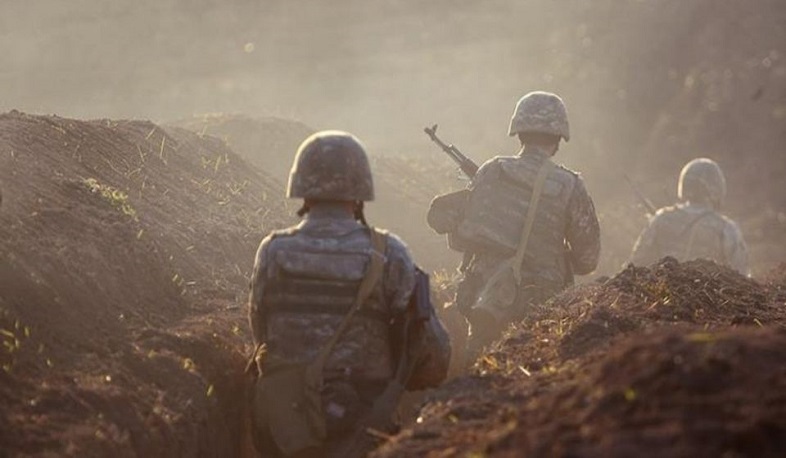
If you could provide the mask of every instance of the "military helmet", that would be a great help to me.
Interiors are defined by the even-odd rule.
[[[527,94],[519,100],[511,118],[508,135],[512,136],[522,133],[534,132],[560,136],[568,142],[570,135],[566,108],[561,98],[555,94],[547,92],[535,91]]]
[[[369,201],[374,199],[373,181],[369,163],[364,147],[356,137],[348,133],[340,131],[321,131],[310,136],[299,146],[289,177],[287,197],[324,200]]]
[[[681,200],[714,205],[715,209],[719,208],[723,201],[726,193],[726,183],[724,175],[719,165],[713,160],[706,158],[697,158],[689,162],[683,167],[679,178],[678,191],[678,195]]]

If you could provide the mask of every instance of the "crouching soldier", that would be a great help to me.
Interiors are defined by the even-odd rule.
[[[363,203],[374,199],[372,176],[364,147],[353,135],[337,131],[322,131],[306,139],[298,150],[289,179],[287,197],[303,199],[300,224],[268,235],[261,243],[256,256],[251,285],[249,317],[257,349],[263,348],[263,357],[256,357],[261,375],[254,386],[252,417],[255,445],[264,456],[361,456],[374,444],[369,429],[389,433],[394,429],[392,414],[403,390],[436,387],[446,376],[450,353],[449,340],[429,301],[428,277],[415,266],[404,243],[396,235],[367,226],[363,213]]]
[[[681,261],[701,258],[711,260],[735,270],[744,275],[749,275],[748,250],[738,225],[720,212],[726,193],[726,182],[722,170],[715,161],[705,158],[697,158],[687,163],[683,168],[679,177],[678,190],[679,203],[658,210],[636,241],[631,257],[631,262],[637,265],[648,265],[666,256],[671,256]]]

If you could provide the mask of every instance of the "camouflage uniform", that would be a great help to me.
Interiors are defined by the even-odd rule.
[[[528,305],[544,301],[573,283],[573,274],[588,274],[597,267],[600,249],[599,226],[593,203],[580,176],[564,167],[551,164],[551,156],[556,152],[534,142],[524,147],[518,156],[496,157],[483,164],[469,186],[469,194],[453,237],[466,253],[456,299],[457,306],[469,317],[473,330],[472,351],[489,342],[507,323],[524,315]],[[561,99],[552,93],[533,92],[526,95],[518,102],[510,122],[509,135],[547,135],[557,143],[560,137],[567,141],[570,137],[566,110]],[[512,305],[481,310],[479,295],[500,266],[511,260],[518,247],[539,171],[547,162],[547,173],[520,268],[520,279],[514,286]],[[493,320],[482,323],[478,311],[493,316]]]
[[[320,353],[354,304],[359,285],[368,268],[373,252],[369,228],[347,211],[346,202],[373,199],[373,186],[366,156],[357,140],[347,134],[336,132],[324,132],[306,140],[300,150],[290,180],[288,196],[315,199],[328,196],[327,200],[312,206],[300,224],[285,230],[273,232],[262,241],[256,256],[251,285],[249,317],[255,341],[266,343],[267,351],[263,372],[267,364],[275,361],[310,362]],[[387,243],[381,280],[353,318],[330,354],[324,368],[323,402],[327,419],[328,441],[321,454],[329,455],[344,445],[342,441],[395,376],[397,357],[405,343],[397,340],[396,323],[402,322],[415,286],[415,266],[404,243],[395,235],[386,232]],[[431,323],[425,327],[424,346],[407,386],[415,390],[438,385],[445,377],[450,354],[449,338],[433,312]],[[262,438],[269,455],[276,453],[268,438]]]
[[[258,251],[253,274],[250,316],[255,341],[267,343],[267,358],[301,361],[313,359],[338,326],[354,300],[356,291],[371,256],[369,229],[338,208],[320,207],[312,210],[298,226],[269,235],[263,240]],[[395,363],[391,355],[390,323],[393,318],[404,313],[414,286],[414,265],[405,245],[397,236],[389,233],[383,280],[332,352],[327,364],[327,372],[346,375],[355,380],[371,383],[384,383],[392,377]],[[433,378],[440,382],[438,373]],[[435,370],[424,365],[426,370]]]
[[[708,159],[700,158],[690,162],[684,167],[680,177],[678,193],[684,202],[658,210],[636,241],[630,261],[637,265],[649,265],[668,255],[682,261],[700,258],[712,260],[721,265],[727,266],[745,275],[749,275],[748,250],[738,225],[733,221],[717,211],[725,197],[726,187],[722,172],[716,163]]]
[[[580,175],[559,165],[547,178],[522,266],[517,305],[501,312],[502,322],[508,322],[523,315],[527,304],[541,302],[573,284],[573,274],[584,275],[594,271],[599,260],[600,248],[599,225],[593,204]],[[474,304],[480,285],[485,284],[497,267],[515,251],[518,238],[504,237],[505,232],[511,236],[520,234],[529,200],[532,194],[532,182],[543,161],[550,160],[550,154],[537,148],[524,148],[519,156],[494,158],[483,165],[470,185],[469,210],[476,206],[477,210],[502,206],[512,210],[506,219],[495,221],[491,211],[485,219],[487,227],[497,227],[497,237],[488,236],[489,244],[476,244],[463,279],[470,285],[459,285],[459,291],[469,297],[457,297],[460,307],[470,307]],[[497,194],[502,199],[511,201],[486,202],[473,200],[473,192],[485,186],[501,188]],[[465,221],[459,225],[459,235],[466,239],[477,239],[478,231]],[[509,178],[514,176],[518,181],[514,182]]]

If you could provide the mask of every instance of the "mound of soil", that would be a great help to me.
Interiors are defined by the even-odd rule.
[[[291,167],[294,154],[301,142],[316,130],[300,122],[273,117],[252,117],[240,114],[211,114],[198,116],[173,122],[172,126],[181,127],[202,135],[208,135],[222,139],[231,149],[239,154],[248,162],[254,165],[268,177],[279,183],[285,184]]]
[[[428,270],[454,269],[460,259],[457,254],[446,249],[444,238],[435,234],[425,223],[425,216],[431,200],[440,193],[449,191],[456,183],[456,174],[448,158],[444,158],[434,155],[416,159],[409,156],[380,155],[371,149],[369,153],[375,184],[375,200],[366,206],[367,217],[370,224],[388,229],[401,236],[408,244],[418,262]],[[278,182],[286,183],[294,156],[300,143],[315,130],[300,123],[276,118],[254,118],[242,115],[215,115],[198,117],[173,123],[199,133],[214,135],[222,139],[247,161]],[[283,184],[278,192],[284,195]]]
[[[280,185],[257,172],[219,140],[178,128],[163,128],[147,121],[82,121],[12,112],[0,116],[0,178],[3,188],[3,205],[0,211],[0,331],[2,340],[0,382],[0,447],[8,454],[102,455],[119,454],[123,456],[237,455],[240,451],[239,439],[243,364],[249,341],[243,304],[256,245],[268,230],[288,224],[276,195]]]
[[[782,290],[772,285],[763,285],[707,261],[693,261],[682,264],[667,258],[651,268],[629,267],[611,279],[577,287],[534,309],[530,317],[512,327],[505,336],[475,362],[475,374],[458,378],[436,392],[423,410],[418,423],[384,445],[374,456],[457,456],[476,451],[480,456],[557,456],[724,455],[774,455],[786,445],[786,398],[781,391],[786,383],[786,307]]]

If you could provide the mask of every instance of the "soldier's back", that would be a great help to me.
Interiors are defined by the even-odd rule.
[[[368,228],[349,218],[334,218],[312,214],[298,226],[276,233],[266,249],[265,257],[268,261],[266,296],[270,309],[268,313],[268,350],[271,357],[292,361],[308,361],[313,359],[334,333],[353,304],[361,281],[373,256],[384,256],[387,260],[382,280],[332,352],[327,364],[328,372],[352,373],[354,377],[366,380],[384,380],[392,377],[393,365],[390,354],[389,325],[392,317],[403,312],[406,306],[406,299],[414,284],[412,261],[403,243],[395,235],[387,234],[387,248],[384,254],[373,253]]]
[[[719,264],[728,266],[747,274],[747,251],[738,226],[729,218],[707,207],[687,204],[679,204],[660,209],[656,214],[634,250],[634,262],[646,264],[667,256],[683,261],[694,259],[709,259]],[[745,261],[739,259],[744,253]]]

